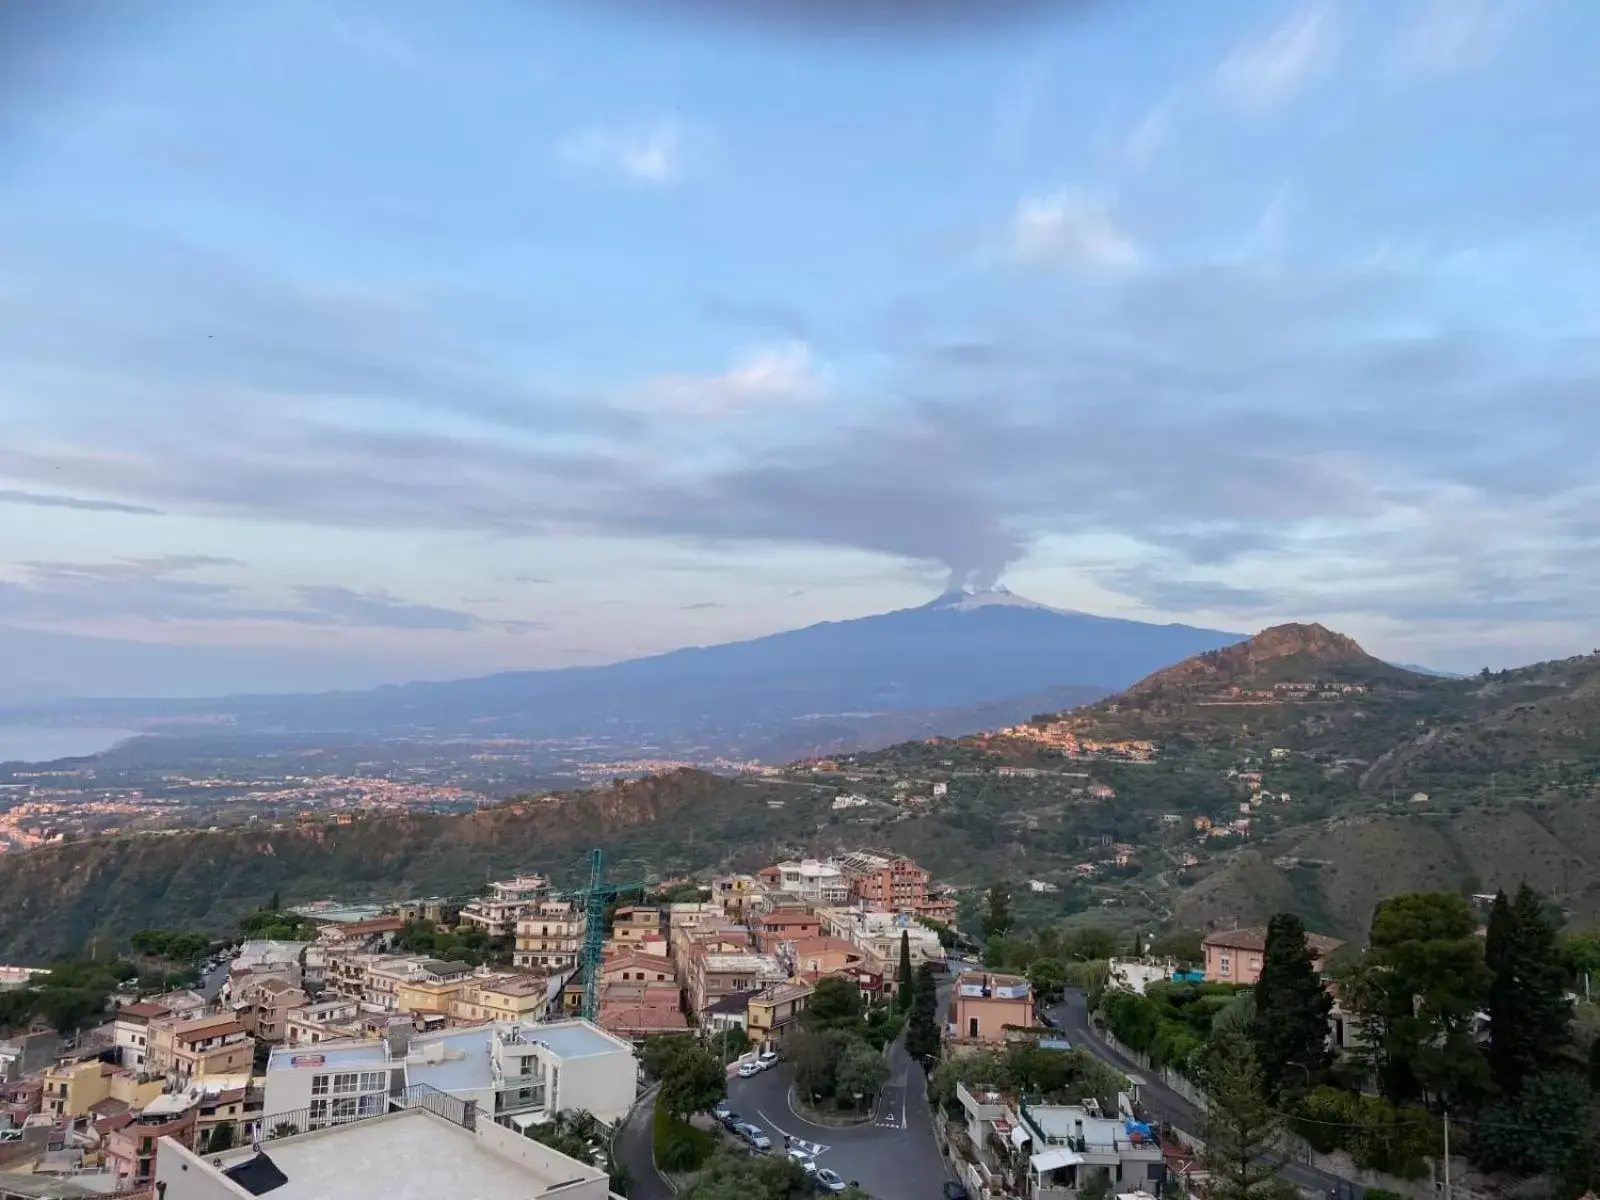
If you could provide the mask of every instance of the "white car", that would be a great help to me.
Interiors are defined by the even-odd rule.
[[[764,1067],[770,1067],[778,1062],[779,1056],[777,1052],[770,1044],[762,1048],[757,1060]]]
[[[742,1078],[750,1078],[757,1074],[761,1073],[764,1068],[758,1061],[752,1060],[741,1064],[738,1069],[738,1075]]]
[[[830,1192],[839,1193],[847,1190],[848,1185],[837,1173],[825,1168],[817,1170],[814,1177],[816,1184]]]
[[[788,1157],[795,1162],[810,1175],[815,1175],[819,1172],[817,1166],[811,1155],[802,1149],[795,1147],[788,1149]]]

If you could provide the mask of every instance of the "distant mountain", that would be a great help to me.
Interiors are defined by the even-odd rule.
[[[742,642],[679,651],[605,666],[511,672],[460,681],[389,686],[366,691],[280,696],[240,696],[217,700],[76,702],[63,709],[80,717],[118,722],[201,716],[225,719],[235,730],[365,736],[466,735],[552,738],[594,736],[642,746],[690,737],[724,754],[745,753],[775,743],[804,746],[812,729],[844,727],[843,740],[888,714],[940,711],[938,733],[981,728],[980,717],[963,726],[958,711],[1028,697],[1056,688],[1073,688],[1076,702],[1116,689],[1180,658],[1236,641],[1238,635],[1182,625],[1157,625],[1057,610],[999,591],[948,593],[921,607],[798,629]]]

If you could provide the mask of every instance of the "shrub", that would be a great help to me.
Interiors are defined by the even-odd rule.
[[[1428,1159],[1440,1152],[1442,1139],[1439,1122],[1422,1109],[1399,1107],[1377,1096],[1363,1095],[1325,1086],[1314,1089],[1305,1096],[1294,1122],[1295,1129],[1320,1153],[1342,1150],[1348,1153],[1357,1166],[1410,1179],[1421,1178],[1429,1172]]]
[[[696,1169],[706,1161],[716,1146],[718,1140],[714,1134],[691,1125],[658,1105],[654,1113],[653,1150],[656,1164],[661,1170],[681,1173]]]

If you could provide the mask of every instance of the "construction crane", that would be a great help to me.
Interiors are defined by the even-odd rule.
[[[595,847],[589,853],[588,881],[587,886],[557,894],[562,898],[580,904],[585,916],[584,935],[578,964],[584,981],[583,1017],[591,1022],[597,1019],[605,935],[604,920],[606,905],[618,896],[637,891],[644,892],[651,884],[650,879],[617,883],[605,881],[604,851]]]

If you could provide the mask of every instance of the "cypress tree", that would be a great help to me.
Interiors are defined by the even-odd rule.
[[[915,990],[915,982],[912,971],[908,931],[903,930],[900,947],[899,970],[896,999],[898,1009],[903,1012],[910,1010]]]
[[[1490,1030],[1489,1064],[1496,1084],[1504,1095],[1519,1094],[1526,1079],[1560,1055],[1570,1040],[1572,1006],[1566,995],[1566,976],[1556,938],[1556,930],[1540,895],[1524,882],[1513,901],[1499,891],[1491,908],[1484,955],[1491,974],[1488,1003]]]
[[[1288,1088],[1302,1088],[1317,1081],[1331,1059],[1328,1041],[1332,1000],[1315,969],[1302,922],[1293,914],[1281,913],[1273,917],[1268,927],[1262,970],[1254,990],[1255,1008],[1249,1031],[1267,1094],[1277,1098]]]

